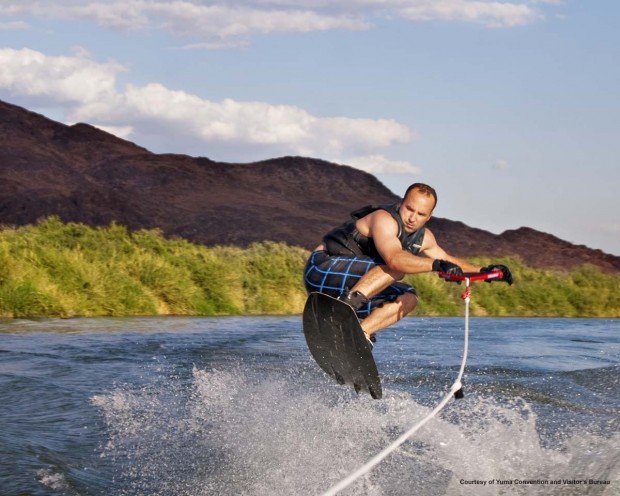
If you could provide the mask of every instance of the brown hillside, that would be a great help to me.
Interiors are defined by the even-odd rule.
[[[92,225],[103,225],[116,221],[133,229],[159,227],[166,235],[177,235],[200,243],[245,245],[259,240],[275,240],[310,248],[316,245],[326,231],[346,218],[351,210],[369,203],[389,203],[397,197],[372,175],[353,168],[311,158],[285,157],[247,164],[222,163],[183,155],[157,154],[86,124],[67,126],[16,106],[0,101],[0,223],[18,225],[32,223],[42,217],[54,214],[66,221],[77,221]],[[532,266],[571,267],[586,262],[614,271],[620,270],[620,258],[582,246],[577,246],[545,233],[524,227],[497,235],[450,220],[437,218],[429,224],[444,247],[459,256],[516,254]]]

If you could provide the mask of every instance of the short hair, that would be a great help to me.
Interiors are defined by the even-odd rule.
[[[433,210],[437,204],[437,195],[435,189],[428,185],[423,183],[415,183],[410,185],[407,189],[403,198],[407,196],[410,191],[416,190],[425,195],[433,197],[435,202]]]

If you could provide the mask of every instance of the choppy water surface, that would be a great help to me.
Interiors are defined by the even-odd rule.
[[[378,402],[331,382],[317,367],[306,350],[299,317],[248,318],[155,318],[0,321],[0,494],[227,495],[318,495],[366,461],[431,410],[449,388],[458,370],[462,349],[462,319],[410,318],[381,334],[374,353],[384,381],[384,399]],[[395,495],[522,494],[620,494],[620,430],[619,401],[620,321],[592,319],[488,319],[473,319],[470,352],[465,379],[465,399],[453,402],[394,454],[343,494]],[[612,481],[605,485],[577,482],[586,479]],[[546,480],[545,485],[516,483],[523,480]],[[560,485],[549,485],[552,480],[566,481]]]

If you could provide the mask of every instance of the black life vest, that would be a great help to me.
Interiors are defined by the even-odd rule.
[[[330,255],[363,256],[370,256],[379,264],[385,263],[378,252],[372,238],[361,234],[355,226],[357,220],[362,218],[377,210],[385,210],[397,221],[399,229],[398,237],[404,250],[408,251],[417,256],[421,249],[425,233],[424,227],[408,235],[399,213],[400,202],[390,205],[369,205],[350,213],[351,219],[328,233],[323,239],[327,251]]]

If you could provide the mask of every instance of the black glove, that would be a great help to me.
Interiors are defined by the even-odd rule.
[[[513,278],[511,273],[508,267],[504,265],[498,264],[494,264],[481,268],[480,272],[485,273],[498,270],[502,272],[503,276],[501,280],[506,281],[509,285],[513,285]],[[489,279],[485,282],[491,282],[496,279]]]
[[[462,275],[463,273],[461,267],[451,262],[445,260],[435,259],[432,265],[432,270],[438,272],[442,272],[446,273],[450,275]]]

